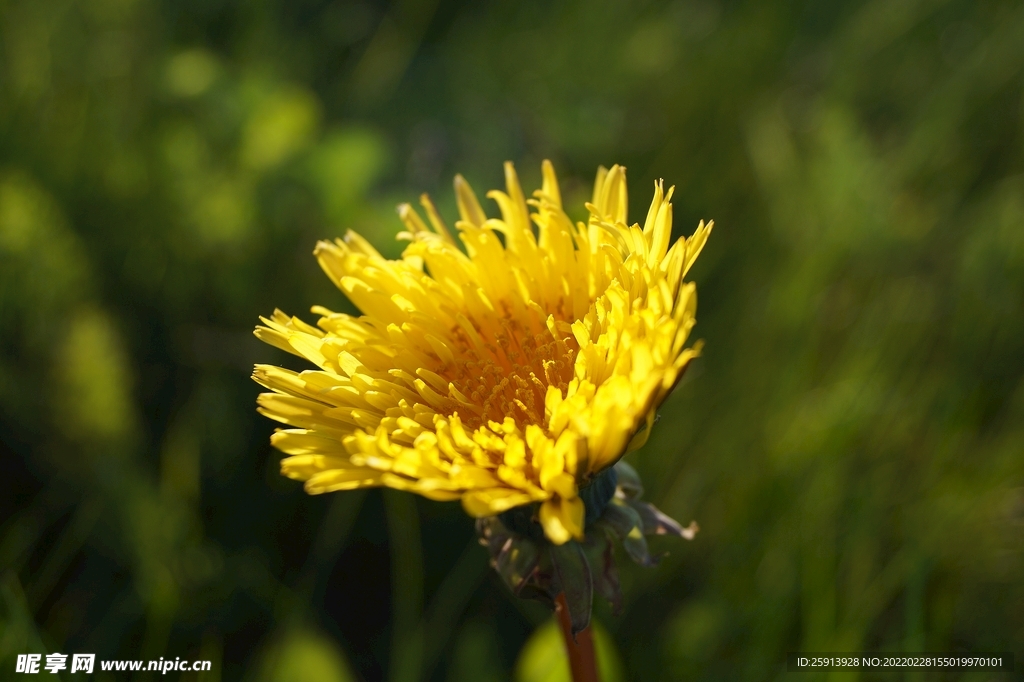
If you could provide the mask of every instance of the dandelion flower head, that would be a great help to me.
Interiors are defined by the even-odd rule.
[[[260,412],[288,426],[273,433],[272,444],[287,455],[282,461],[282,474],[303,481],[309,494],[384,485],[438,500],[459,500],[470,516],[492,516],[521,505],[539,503],[538,518],[548,539],[556,545],[583,537],[585,508],[579,490],[647,437],[656,411],[700,346],[685,347],[695,319],[696,286],[683,280],[714,225],[701,223],[691,237],[671,242],[673,190],[658,182],[643,226],[628,223],[625,168],[599,169],[586,223],[575,223],[565,214],[554,169],[544,162],[542,187],[527,200],[511,163],[505,165],[506,190],[489,192],[502,217],[488,218],[468,183],[458,175],[455,180],[457,206],[456,239],[426,195],[422,199],[426,221],[409,204],[398,207],[408,243],[400,259],[387,260],[367,241],[350,230],[343,239],[318,242],[314,253],[325,273],[362,313],[356,317],[315,306],[316,327],[276,310],[255,332],[261,340],[310,361],[318,368],[300,372],[257,364],[253,378],[269,390],[258,399]]]

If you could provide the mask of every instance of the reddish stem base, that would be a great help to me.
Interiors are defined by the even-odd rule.
[[[573,638],[570,616],[564,594],[559,594],[556,600],[556,611],[561,627],[569,660],[572,678],[574,682],[599,682],[591,627],[587,627]]]

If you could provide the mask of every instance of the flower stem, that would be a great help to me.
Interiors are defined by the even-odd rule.
[[[556,611],[561,627],[569,660],[573,682],[599,682],[591,627],[589,626],[573,637],[570,616],[564,593],[560,593],[556,600]]]

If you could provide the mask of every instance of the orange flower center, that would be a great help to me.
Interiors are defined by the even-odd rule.
[[[465,330],[458,328],[452,331],[454,363],[444,363],[436,373],[466,399],[466,405],[452,400],[449,415],[456,412],[468,428],[475,429],[491,421],[500,423],[510,415],[521,428],[533,424],[546,427],[545,398],[549,386],[556,386],[564,395],[574,374],[574,365],[579,346],[572,336],[557,340],[547,331],[536,334],[528,334],[519,320],[505,318],[498,321],[499,332],[492,339],[482,339],[482,347],[474,344]]]

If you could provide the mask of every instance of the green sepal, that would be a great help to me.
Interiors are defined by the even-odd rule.
[[[487,548],[491,565],[514,593],[519,594],[526,583],[536,571],[543,553],[542,546],[527,537],[518,534],[508,529],[497,516],[477,519],[476,528],[481,544]]]
[[[644,566],[651,566],[658,562],[649,553],[643,530],[643,523],[638,513],[630,506],[616,499],[606,510],[600,523],[609,528],[614,535],[620,539],[628,555],[637,563]]]
[[[497,517],[477,518],[475,525],[479,543],[483,546],[487,548],[488,553],[492,559],[498,554],[505,543],[512,535],[500,521]]]
[[[628,499],[632,499],[641,497],[643,493],[643,486],[637,471],[623,460],[619,460],[614,466],[617,476],[618,491]]]
[[[622,612],[622,596],[620,582],[614,558],[613,544],[604,532],[588,534],[584,545],[594,582],[595,592],[600,595],[610,603],[613,614],[618,615]]]
[[[536,544],[529,539],[510,537],[499,552],[493,563],[495,569],[513,591],[518,594],[537,567],[540,556],[540,552]]]
[[[593,576],[582,547],[576,541],[570,541],[562,545],[553,545],[548,549],[556,579],[555,594],[564,593],[572,626],[573,636],[588,627],[591,617],[594,586]]]
[[[628,504],[638,514],[642,521],[643,531],[646,535],[673,535],[681,538],[692,539],[692,535],[676,521],[659,510],[653,504],[642,502],[638,500],[629,500]]]
[[[579,496],[585,506],[585,516],[584,527],[588,527],[598,520],[603,514],[605,509],[616,494],[618,487],[618,471],[614,466],[606,469],[588,484],[579,490]]]
[[[516,594],[519,598],[527,599],[540,602],[550,609],[555,609],[555,602],[547,590],[532,583],[525,583]]]

